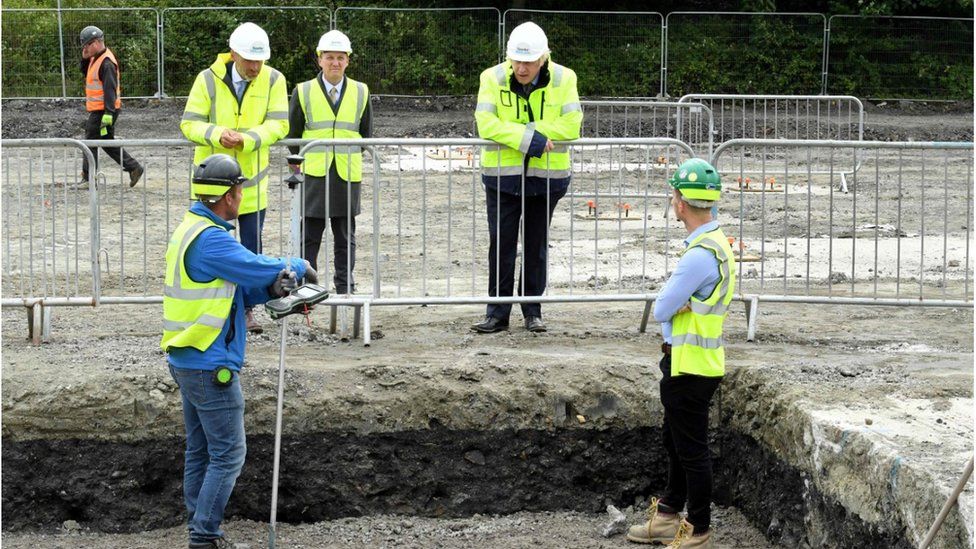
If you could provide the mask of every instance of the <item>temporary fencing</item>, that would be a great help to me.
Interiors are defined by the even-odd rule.
[[[482,70],[499,62],[498,58],[501,14],[496,8],[412,8],[338,7],[335,13],[333,26],[352,37],[356,74],[369,85],[372,93],[384,95],[472,95],[477,93],[478,75]]]
[[[828,24],[828,50],[825,56],[825,92],[850,94],[877,99],[952,99],[973,95],[973,46],[974,32],[973,19],[926,17],[869,16],[836,15],[830,17]]]
[[[577,72],[579,92],[584,96],[608,97],[634,95],[621,89],[644,89],[639,95],[649,97],[663,95],[665,74],[662,69],[664,50],[663,14],[656,12],[557,11],[510,9],[504,13],[504,24],[500,36],[500,59],[505,59],[505,40],[515,27],[527,21],[533,21],[545,30],[554,61],[568,66]]]
[[[77,32],[88,23],[101,26],[123,65],[123,90],[126,97],[186,96],[195,75],[225,50],[230,30],[243,21],[253,21],[270,29],[273,54],[271,64],[293,82],[315,69],[314,46],[325,29],[338,28],[351,34],[354,46],[352,65],[364,68],[360,75],[376,94],[460,95],[473,93],[479,71],[503,59],[507,33],[523,21],[534,20],[546,30],[555,60],[577,70],[581,95],[596,97],[662,97],[702,91],[733,93],[847,93],[876,98],[884,94],[907,99],[972,99],[973,63],[973,18],[831,16],[813,13],[673,12],[666,18],[657,12],[609,12],[508,10],[502,15],[494,8],[431,9],[338,7],[268,7],[210,6],[188,8],[2,9],[2,72],[5,98],[83,97],[83,79],[78,71]]]
[[[274,148],[263,250],[270,255],[289,255],[289,234],[301,234],[298,217],[290,215],[289,192],[281,181],[287,173],[284,145],[336,147],[340,155],[364,148],[362,212],[357,219],[356,294],[331,297],[331,304],[362,307],[365,341],[369,340],[369,307],[420,304],[635,301],[649,304],[683,248],[684,229],[668,217],[667,177],[695,151],[680,141],[663,138],[587,138],[564,144],[572,151],[572,192],[558,202],[549,232],[547,293],[539,297],[488,297],[488,214],[480,173],[481,148],[498,145],[475,139],[379,139],[279,142]],[[754,333],[759,300],[892,305],[971,306],[972,143],[896,143],[746,139],[720,145],[712,158],[722,172],[726,190],[718,218],[741,254],[738,300],[748,302],[750,336]],[[182,140],[117,140],[147,167],[143,182],[133,189],[114,164],[102,162],[103,177],[88,191],[71,189],[87,144],[76,140],[3,140],[4,306],[25,306],[41,312],[47,306],[160,303],[166,242],[190,203],[191,144]],[[328,284],[335,268],[328,228],[318,260],[322,283]],[[836,177],[843,172],[854,172],[849,195],[836,192]],[[826,173],[814,172],[814,157],[827,159]]]
[[[81,60],[80,31],[90,24],[111,32],[107,44],[117,55],[125,75],[122,83],[124,96],[136,98],[157,96],[160,88],[159,73],[159,31],[161,24],[159,12],[151,8],[68,8],[59,10],[35,9],[2,9],[3,78],[4,94],[6,99],[41,97],[83,97],[85,78],[79,64]]]
[[[666,45],[664,67],[667,76],[664,91],[666,96],[699,92],[775,94],[784,88],[757,89],[755,82],[770,82],[764,75],[775,74],[797,91],[813,94],[822,91],[822,73],[826,36],[826,17],[817,13],[670,12],[665,20]],[[698,54],[693,60],[690,55],[694,52]],[[704,57],[699,57],[701,52],[708,52]]]
[[[726,181],[720,219],[743,259],[738,292],[757,295],[763,301],[792,301],[810,303],[844,303],[868,305],[915,305],[971,307],[973,302],[971,249],[973,210],[972,195],[973,143],[879,142],[736,139],[718,146],[712,160]],[[848,194],[836,192],[836,179],[841,172],[853,173]],[[823,158],[827,160],[825,173],[815,173]]]
[[[581,104],[585,113],[582,135],[586,137],[669,137],[685,142],[699,154],[710,157],[713,149],[714,125],[712,109],[701,103],[686,102],[602,100],[583,100]]]

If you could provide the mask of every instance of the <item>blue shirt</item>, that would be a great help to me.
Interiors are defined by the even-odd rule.
[[[220,366],[225,366],[238,371],[243,365],[246,339],[245,306],[261,305],[270,299],[269,288],[286,264],[284,259],[255,254],[245,248],[230,233],[235,227],[216,215],[202,203],[196,202],[189,208],[192,213],[208,218],[219,226],[206,228],[192,241],[184,257],[187,274],[193,281],[206,282],[219,278],[237,284],[230,313],[218,337],[207,350],[202,352],[192,347],[169,348],[169,361],[174,367],[192,369],[213,370]],[[292,258],[291,265],[299,279],[305,275],[304,261],[300,258]]]
[[[660,292],[654,303],[653,313],[656,320],[661,323],[661,330],[665,343],[671,343],[672,324],[671,320],[678,310],[688,303],[692,295],[701,301],[709,297],[720,279],[719,263],[713,252],[701,247],[695,247],[685,252],[680,258],[674,271]],[[718,222],[713,220],[699,227],[684,240],[685,248],[701,234],[718,229]]]

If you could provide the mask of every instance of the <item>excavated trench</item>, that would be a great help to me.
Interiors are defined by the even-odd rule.
[[[659,490],[666,483],[665,461],[657,428],[472,431],[446,429],[435,424],[428,430],[362,435],[345,432],[327,432],[283,439],[278,519],[285,522],[312,522],[350,516],[389,514],[446,517],[567,509],[597,513],[609,502],[626,505]],[[79,440],[51,441],[3,441],[3,513],[5,530],[52,529],[72,519],[96,531],[127,532],[174,526],[184,522],[181,489],[183,440],[173,438],[132,443]],[[786,547],[820,546],[829,538],[829,546],[910,547],[902,532],[878,531],[816,491],[807,475],[777,459],[752,438],[721,427],[713,431],[712,447],[715,454],[715,502],[738,507],[773,543]],[[248,437],[248,458],[226,513],[228,517],[266,520],[271,489],[273,437],[264,435]],[[815,534],[808,529],[814,514],[820,527]]]

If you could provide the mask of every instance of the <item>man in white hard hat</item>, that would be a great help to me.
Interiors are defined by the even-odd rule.
[[[197,144],[193,163],[198,164],[214,153],[228,154],[238,161],[247,180],[244,184],[238,227],[240,241],[249,251],[261,253],[261,236],[268,200],[269,147],[288,133],[288,102],[286,81],[282,73],[264,64],[271,57],[270,44],[266,32],[254,23],[246,22],[235,29],[229,39],[230,52],[220,54],[211,66],[198,74],[190,91],[180,126],[185,137]],[[246,314],[247,331],[257,333],[264,331],[249,309]]]
[[[577,77],[574,71],[551,61],[546,34],[537,24],[527,21],[512,31],[507,44],[507,60],[482,72],[475,116],[480,137],[494,141],[500,145],[483,147],[481,158],[482,180],[485,188],[490,239],[488,296],[512,296],[520,219],[523,227],[523,267],[518,289],[518,295],[536,296],[544,293],[547,277],[548,228],[557,202],[566,193],[570,183],[571,163],[568,147],[553,142],[579,139],[583,117],[577,89]],[[511,304],[488,304],[485,319],[470,328],[475,332],[490,333],[508,329]],[[532,332],[545,332],[540,303],[523,303],[521,307],[526,329]]]
[[[86,109],[88,113],[88,119],[85,126],[85,140],[113,140],[115,127],[121,108],[120,66],[114,54],[105,44],[103,31],[95,26],[86,26],[80,33],[80,41],[82,49],[81,70],[85,75]],[[144,173],[143,167],[123,149],[116,147],[105,147],[105,152],[129,174],[129,187],[136,185]],[[88,189],[89,167],[85,157],[82,167],[82,180],[78,187]],[[91,148],[97,170],[98,154],[99,148]]]
[[[356,228],[355,216],[359,214],[362,176],[362,151],[357,145],[314,148],[304,155],[303,212],[303,257],[317,269],[317,259],[327,218],[330,222],[334,243],[334,282],[337,294],[346,294],[355,292],[353,272],[356,248],[355,232]],[[349,38],[341,31],[331,30],[320,37],[316,47],[317,63],[321,70],[316,77],[297,85],[291,98],[289,109],[289,138],[316,139],[357,139],[371,136],[371,112],[369,91],[367,85],[345,76],[352,50]],[[293,154],[298,153],[299,147],[290,147]],[[292,169],[297,172],[301,167],[293,164]]]

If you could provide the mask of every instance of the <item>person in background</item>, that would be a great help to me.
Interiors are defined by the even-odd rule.
[[[303,256],[317,269],[317,258],[328,218],[334,242],[333,280],[337,294],[355,293],[354,270],[356,247],[356,216],[361,210],[362,149],[356,146],[337,146],[310,150],[304,155],[303,212]],[[370,137],[372,132],[370,96],[367,85],[345,76],[352,50],[349,38],[342,31],[332,30],[321,36],[316,47],[317,63],[321,70],[314,78],[296,85],[289,107],[289,138],[314,139],[357,139]],[[299,147],[290,147],[291,154],[299,153]],[[291,169],[296,172],[302,167],[292,164]]]
[[[185,137],[198,145],[194,154],[194,163],[198,164],[214,153],[228,154],[237,159],[247,180],[244,184],[244,197],[238,221],[240,242],[251,252],[260,253],[262,249],[261,237],[268,200],[269,147],[288,133],[288,105],[286,80],[280,72],[264,64],[271,57],[270,44],[266,32],[254,23],[246,22],[237,27],[229,37],[230,52],[219,54],[212,65],[198,74],[189,93],[180,126]],[[250,309],[246,313],[248,331],[260,334],[263,330]]]
[[[85,125],[85,140],[114,140],[115,126],[122,106],[121,97],[120,70],[119,64],[114,54],[105,44],[103,31],[95,26],[87,26],[80,33],[82,52],[80,68],[85,77],[86,109],[89,115]],[[144,174],[144,168],[128,152],[118,147],[104,147],[106,153],[129,174],[129,187],[135,186]],[[87,188],[90,172],[87,158],[84,158],[79,188]],[[94,170],[98,169],[98,146],[91,149],[96,164]]]
[[[513,295],[515,268],[520,222],[523,229],[523,273],[519,280],[518,295],[537,296],[544,292],[547,281],[548,229],[557,203],[568,191],[571,173],[570,153],[566,145],[555,145],[554,141],[574,140],[580,137],[583,115],[577,89],[577,77],[574,71],[551,61],[547,38],[543,30],[535,23],[526,22],[513,29],[507,44],[507,61],[482,71],[475,115],[479,137],[496,142],[498,146],[483,146],[481,158],[482,181],[485,188],[490,241],[488,294],[492,297]],[[477,333],[492,333],[508,329],[512,304],[488,304],[484,319],[470,327]],[[532,332],[546,332],[539,303],[523,303],[521,307],[526,329]]]

